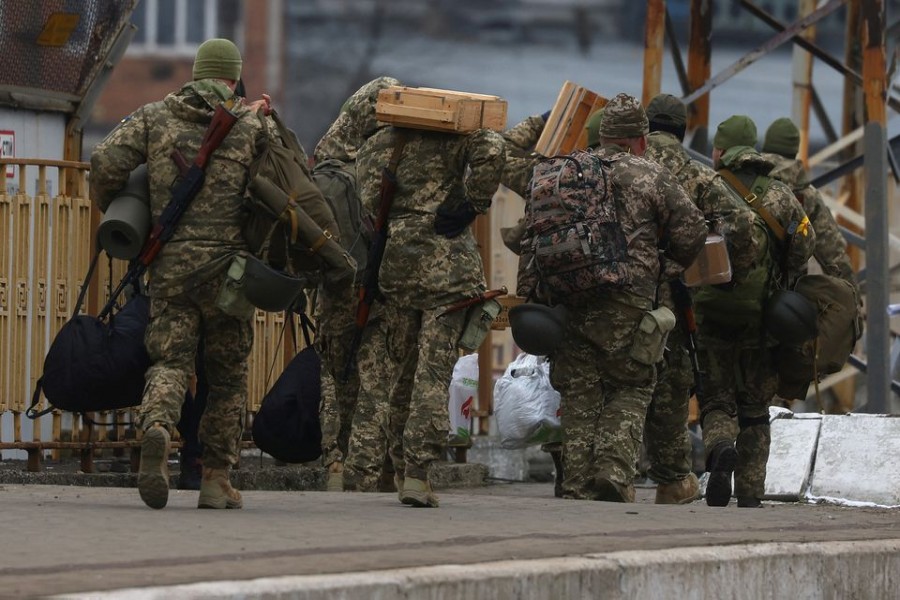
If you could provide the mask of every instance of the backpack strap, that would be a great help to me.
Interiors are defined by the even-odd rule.
[[[761,203],[756,202],[759,198],[765,194],[771,179],[765,176],[759,176],[754,180],[753,185],[755,192],[748,189],[740,179],[730,170],[726,168],[722,168],[717,171],[741,196],[747,203],[752,208],[761,216],[780,243],[785,242],[787,235],[783,227]]]

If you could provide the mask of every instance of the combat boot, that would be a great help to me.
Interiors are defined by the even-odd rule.
[[[142,439],[139,471],[138,476],[138,489],[141,498],[146,505],[155,509],[163,509],[167,504],[169,489],[169,474],[167,461],[170,449],[170,435],[165,425],[159,422],[154,422],[152,426],[145,430]]]
[[[328,467],[326,487],[326,491],[333,492],[339,492],[344,490],[343,465],[340,461],[335,461]]]
[[[438,497],[433,492],[430,481],[406,477],[402,483],[402,491],[399,492],[401,503],[417,507],[430,507],[437,508],[439,505]]]
[[[707,464],[709,475],[706,492],[706,502],[708,506],[719,506],[723,507],[728,505],[732,494],[732,476],[737,460],[737,453],[732,442],[724,441],[718,444],[711,450]]]
[[[689,473],[687,477],[681,479],[674,482],[659,484],[657,487],[655,501],[656,504],[687,504],[699,498],[700,494],[699,482],[697,476],[693,473]]]
[[[231,469],[216,469],[204,467],[198,503],[198,508],[223,509],[242,509],[242,498],[240,493],[231,486],[229,475]]]
[[[395,473],[393,479],[396,490],[398,494],[398,499],[403,503],[403,494],[404,480],[404,476],[397,473]]]
[[[635,489],[632,483],[625,486],[604,478],[597,479],[597,495],[596,500],[603,501],[614,502],[633,503],[635,499]]]

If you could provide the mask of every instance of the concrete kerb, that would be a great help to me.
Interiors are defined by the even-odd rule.
[[[236,581],[223,581],[148,588],[135,588],[52,596],[73,600],[166,600],[176,598],[192,600],[225,598],[297,600],[326,600],[337,597],[347,600],[371,600],[464,599],[488,597],[526,600],[550,598],[593,598],[601,596],[611,599],[676,597],[681,598],[726,597],[737,600],[782,597],[804,598],[839,597],[890,597],[900,585],[900,539],[876,541],[812,543],[776,543],[621,552],[532,560],[488,562],[470,565],[456,564],[329,575],[295,576]]]

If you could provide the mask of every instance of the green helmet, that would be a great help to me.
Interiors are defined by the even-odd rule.
[[[306,284],[306,280],[296,278],[274,269],[261,260],[253,256],[247,256],[241,286],[245,298],[256,307],[269,312],[280,312],[288,309],[295,305],[298,301],[302,301],[303,289]]]
[[[543,356],[550,355],[555,351],[564,336],[566,321],[566,312],[562,304],[552,308],[541,304],[527,303],[512,307],[509,311],[509,319],[514,341],[524,351],[530,354]]]
[[[815,338],[818,334],[818,312],[816,306],[804,296],[798,292],[789,290],[776,290],[767,301],[764,314],[765,325],[770,335],[780,342],[787,344],[800,344]]]
[[[203,42],[198,48],[193,65],[192,76],[194,80],[209,79],[223,79],[237,81],[241,78],[242,60],[240,52],[235,44],[228,39],[216,38]]]

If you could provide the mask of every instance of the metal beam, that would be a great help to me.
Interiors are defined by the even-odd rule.
[[[837,179],[855,170],[863,165],[865,155],[859,155],[824,173],[813,179],[810,183],[816,188],[820,188]],[[890,139],[888,143],[892,153],[900,152],[900,134],[899,134]]]
[[[690,87],[687,73],[680,48],[678,42],[676,31],[670,13],[666,7],[665,23],[667,35],[675,69],[682,90],[682,94],[686,94],[690,92]]]
[[[819,95],[814,85],[810,82],[811,101],[813,110],[829,142],[833,143],[837,141],[838,135],[826,111]]]
[[[837,10],[847,2],[847,0],[831,0],[809,15],[797,21],[780,33],[747,54],[727,68],[720,72],[686,97],[682,99],[686,104],[690,104],[699,98],[705,95],[762,57],[791,39],[796,33],[817,22]]]
[[[691,14],[688,68],[688,78],[691,89],[698,89],[709,78],[711,71],[711,56],[712,0],[691,0]],[[691,146],[703,154],[707,152],[710,107],[709,95],[700,98],[688,107],[687,130],[693,133]]]
[[[659,93],[661,89],[662,69],[664,53],[666,0],[646,0],[645,44],[644,49],[643,82],[642,104],[646,107],[651,99]]]

